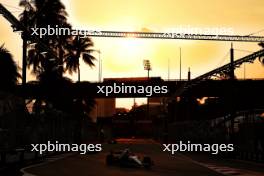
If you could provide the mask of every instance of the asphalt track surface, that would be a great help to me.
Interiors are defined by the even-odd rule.
[[[42,163],[38,165],[32,166],[22,169],[24,176],[105,176],[152,176],[218,176],[223,175],[213,170],[203,166],[180,154],[171,155],[171,154],[162,151],[163,147],[151,140],[139,139],[119,139],[117,144],[107,144],[103,145],[103,151],[99,153],[95,154],[82,155],[78,154],[69,155],[61,158],[55,159]],[[133,152],[137,154],[141,157],[146,156],[150,156],[154,161],[154,165],[151,170],[147,170],[143,168],[122,168],[118,166],[107,166],[105,162],[106,155],[112,150],[117,150],[124,149],[129,147]]]

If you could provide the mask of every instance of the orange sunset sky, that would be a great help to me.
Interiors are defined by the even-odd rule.
[[[204,27],[220,27],[233,28],[234,34],[241,35],[247,35],[264,29],[264,0],[191,0],[187,1],[183,0],[107,0],[98,0],[94,1],[86,0],[62,0],[69,15],[69,21],[75,29],[86,29],[130,31],[141,31],[145,29],[156,32],[162,32],[179,26]],[[153,39],[116,38],[93,38],[95,48],[101,50],[101,57],[103,61],[103,77],[142,77],[148,74],[143,68],[143,59],[150,59],[152,66],[151,76],[160,76],[166,80],[168,77],[168,59],[170,59],[170,78],[173,79],[179,78],[179,47],[182,47],[182,78],[186,78],[188,67],[191,67],[192,77],[195,77],[224,64],[229,61],[229,55],[226,56],[231,44],[230,42],[204,41],[165,40]],[[21,66],[22,62],[22,42],[18,33],[13,33],[9,23],[4,18],[0,16],[0,44],[5,43],[5,47],[9,49],[14,56],[17,63]],[[254,64],[246,64],[246,78],[264,78],[264,68],[257,59]],[[82,63],[81,67],[81,80],[98,81],[98,66],[96,61],[96,66],[92,69]],[[19,0],[0,0],[16,16],[23,11],[22,7],[18,7]],[[252,43],[234,42],[234,48],[240,50],[255,51],[260,49],[256,43]],[[133,100],[117,100],[117,106],[131,107]],[[235,50],[235,58],[237,59],[250,53],[248,52]],[[236,75],[240,78],[244,78],[244,67],[236,70]],[[71,78],[76,79],[78,75],[72,75]],[[264,35],[263,31],[255,35]],[[137,103],[144,101],[139,99]],[[97,53],[93,54],[98,57]]]

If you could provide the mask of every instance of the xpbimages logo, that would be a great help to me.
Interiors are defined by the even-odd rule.
[[[54,26],[48,25],[45,27],[36,27],[36,26],[32,28],[31,29],[32,32],[31,33],[32,36],[38,36],[41,38],[43,38],[43,36],[54,36],[52,35],[61,36],[80,36],[80,38],[85,38],[92,35],[93,36],[102,35],[102,32],[98,30],[81,30],[73,29],[66,27],[60,27],[57,25]]]
[[[212,154],[217,154],[220,152],[230,152],[234,151],[234,145],[232,144],[194,144],[189,141],[186,143],[179,141],[179,143],[173,144],[163,144],[163,150],[164,152],[168,152],[172,154],[174,154],[177,152],[209,152]]]
[[[126,85],[123,83],[119,84],[115,83],[112,84],[114,85],[101,86],[97,86],[97,94],[105,94],[103,95],[108,96],[111,94],[143,94],[147,96],[147,97],[151,97],[154,94],[167,94],[168,92],[168,87],[166,86],[158,86],[160,85],[152,86],[153,85],[147,86],[140,86]]]
[[[31,151],[38,152],[41,154],[42,154],[47,151],[50,152],[56,151],[57,152],[80,152],[80,154],[85,154],[88,152],[98,152],[102,151],[102,144],[62,144],[57,141],[54,143],[50,143],[52,142],[48,141],[47,144],[31,144],[32,148]]]

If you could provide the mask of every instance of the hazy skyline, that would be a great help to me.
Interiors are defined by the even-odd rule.
[[[176,27],[180,25],[189,25],[193,27],[223,27],[232,28],[235,34],[243,35],[247,35],[264,29],[263,25],[264,13],[263,9],[264,5],[264,1],[258,0],[235,0],[231,1],[225,0],[220,1],[200,0],[185,1],[175,0],[154,1],[140,0],[131,1],[121,0],[113,0],[109,1],[105,0],[90,1],[78,0],[73,1],[67,0],[62,0],[66,6],[66,10],[69,15],[69,20],[73,27],[79,29],[120,30],[140,31],[144,28],[157,32],[161,32],[167,29]],[[186,79],[188,66],[192,72],[192,77],[195,77],[206,72],[222,65],[228,62],[230,57],[225,55],[230,48],[231,42],[201,41],[165,40],[150,39],[98,38],[93,38],[95,48],[101,50],[101,57],[103,61],[103,77],[129,77],[136,76],[138,77],[147,75],[143,68],[143,60],[148,59],[151,61],[153,70],[150,75],[157,76],[167,79],[168,71],[168,59],[170,59],[170,79],[179,78],[179,47],[182,47],[182,77]],[[9,23],[2,17],[0,17],[1,33],[0,44],[5,43],[5,47],[9,49],[20,66],[22,62],[21,58],[22,52],[22,42],[20,37],[17,33],[13,33]],[[246,78],[264,78],[264,69],[258,61],[254,64],[246,64]],[[98,70],[97,66],[92,69],[85,65],[81,65],[81,80],[85,80],[94,81],[98,80]],[[253,51],[260,49],[256,43],[252,43],[234,42],[234,48],[242,50]],[[18,6],[19,0],[12,1],[2,0],[0,2],[14,7],[7,7],[11,12],[17,16],[23,9]],[[235,50],[235,58],[237,59],[245,55],[249,54],[249,52]],[[238,77],[242,78],[244,75],[244,69],[242,67],[236,71]],[[124,101],[118,101],[117,106],[123,105]],[[127,107],[131,106],[131,102],[125,101]],[[78,75],[74,75],[70,77],[76,79]],[[263,35],[263,32],[256,35]],[[97,53],[93,54],[98,57]]]

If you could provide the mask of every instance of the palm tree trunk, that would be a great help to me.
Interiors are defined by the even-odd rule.
[[[62,42],[63,41],[59,40],[59,68],[58,66],[59,77],[62,78],[63,76],[63,53]]]
[[[78,82],[80,82],[80,64],[78,64]]]

